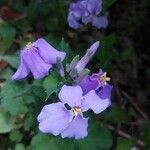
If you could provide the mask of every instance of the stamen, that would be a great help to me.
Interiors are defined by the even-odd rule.
[[[107,77],[107,73],[105,71],[104,73],[100,78],[100,82],[105,85],[107,82],[108,81],[110,81],[110,77]]]
[[[75,107],[71,109],[73,113],[74,116],[76,116],[81,113],[81,108],[77,107]]]
[[[32,46],[32,42],[28,42],[26,46],[27,48],[31,48]]]

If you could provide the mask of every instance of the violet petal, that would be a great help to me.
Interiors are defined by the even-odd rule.
[[[84,99],[82,101],[82,109],[83,111],[87,111],[89,109],[93,110],[95,114],[96,112],[96,114],[100,113],[106,109],[110,104],[110,103],[109,99],[102,99],[98,96],[94,90],[91,90],[90,92],[85,95],[84,94]]]
[[[75,117],[72,122],[71,121],[69,125],[65,130],[64,129],[61,133],[62,138],[68,137],[70,138],[75,137],[75,139],[81,139],[87,136],[88,132],[87,134],[88,123],[88,119],[86,118],[84,118],[80,115],[79,115]]]
[[[66,109],[62,103],[60,102],[56,103],[54,103],[44,106],[37,119],[38,119],[39,123],[39,128],[41,132],[46,133],[51,133],[56,136],[57,135],[59,135],[62,131],[63,130],[68,127],[69,123],[72,119],[73,117],[71,113],[67,110]]]
[[[69,86],[65,85],[61,88],[61,92],[60,90],[58,97],[59,95],[59,99],[65,104],[66,102],[69,106],[73,107],[75,106],[79,106],[81,105],[81,101],[82,95],[83,94],[82,90],[80,86]]]

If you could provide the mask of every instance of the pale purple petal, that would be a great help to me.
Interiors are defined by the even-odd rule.
[[[87,136],[88,132],[87,134],[88,123],[88,119],[86,118],[84,118],[80,115],[79,115],[75,117],[72,122],[71,121],[69,125],[65,130],[64,129],[61,133],[62,138],[66,138],[66,137],[70,138],[75,137],[75,139],[81,139]]]
[[[98,14],[102,11],[102,0],[88,0],[87,7],[87,8],[89,12],[97,15]]]
[[[85,24],[90,23],[92,20],[92,16],[90,15],[88,16],[83,16],[82,18],[82,22]]]
[[[89,14],[88,10],[87,9],[87,5],[88,1],[87,0],[83,0],[78,2],[80,4],[78,4],[81,12],[82,14],[82,16],[88,16]]]
[[[82,13],[80,8],[79,7],[79,3],[71,3],[70,6],[69,11],[75,16],[73,17],[80,18],[81,17],[81,13]]]
[[[21,58],[20,57],[21,61],[20,63],[21,63],[16,72],[12,77],[12,80],[19,80],[24,78],[28,75],[30,71],[23,59],[22,56],[22,51],[20,56]]]
[[[69,26],[75,29],[77,29],[81,27],[81,24],[78,23],[78,21],[72,13],[70,13],[68,17],[68,20]]]
[[[95,114],[96,112],[96,114],[100,113],[106,109],[110,104],[110,103],[109,99],[102,99],[98,96],[94,90],[91,90],[90,92],[85,95],[82,101],[82,109],[83,111],[87,111],[89,109],[93,110]]]
[[[98,73],[92,73],[92,75],[88,77],[89,79],[84,81],[81,86],[82,86],[83,88],[84,84],[89,84],[89,87],[91,84],[91,88],[92,86],[94,90],[96,90],[100,87],[102,86],[100,79],[101,75],[103,75],[104,72],[103,72],[101,68]],[[95,86],[93,85],[95,82]],[[88,89],[91,90],[91,89],[92,88]],[[97,83],[97,84],[96,85],[96,83]],[[87,92],[88,92],[88,91],[87,90]]]
[[[108,20],[106,16],[103,16],[99,17],[93,17],[92,24],[94,26],[100,29],[101,28],[106,28],[108,25]]]
[[[62,131],[63,130],[68,127],[69,123],[72,121],[73,117],[71,113],[66,109],[62,103],[58,102],[59,103],[55,103],[44,106],[37,119],[38,119],[39,123],[39,128],[41,132],[46,133],[51,133],[56,136],[60,134]]]
[[[65,104],[66,102],[69,106],[73,107],[75,106],[79,106],[81,105],[81,101],[82,95],[83,94],[82,90],[80,86],[70,86],[64,85],[61,89],[58,95],[60,100]]]
[[[104,85],[106,86],[103,86],[101,90],[97,92],[98,96],[103,99],[110,99],[111,97],[112,86],[108,84]]]
[[[96,52],[100,44],[100,42],[98,41],[93,44],[92,45],[87,51],[86,53],[77,64],[76,67],[76,68],[79,74],[83,69],[84,69],[90,60]]]
[[[58,51],[47,42],[43,39],[41,38],[39,39],[35,42],[34,41],[33,46],[37,48],[39,53],[39,54],[44,61],[49,64],[56,64],[56,61],[59,56],[62,62],[63,61],[66,55],[66,54],[67,53]]]
[[[82,88],[84,96],[86,94],[90,91],[94,89],[98,89],[96,88],[99,87],[99,81],[97,80],[92,80],[91,75],[90,77],[89,75],[85,77],[79,84],[80,87]]]
[[[49,69],[53,66],[50,64],[45,63],[45,62],[39,55],[36,48],[32,47],[32,48],[28,50],[24,50],[23,53],[23,59],[27,66],[29,68],[35,79],[40,79],[48,75],[49,71]]]

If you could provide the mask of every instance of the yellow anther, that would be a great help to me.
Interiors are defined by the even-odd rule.
[[[32,46],[32,42],[28,42],[26,46],[27,48],[31,48]]]
[[[77,116],[80,112],[81,114],[81,108],[77,107],[75,107],[71,109],[73,113],[74,116]]]
[[[107,77],[107,73],[105,71],[104,74],[100,77],[100,81],[102,84],[106,84],[107,81],[110,81],[110,77]]]

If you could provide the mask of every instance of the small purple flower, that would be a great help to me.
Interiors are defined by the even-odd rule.
[[[100,42],[99,41],[95,42],[94,44],[92,44],[90,48],[89,47],[86,53],[80,60],[76,65],[75,68],[79,74],[83,69],[84,69],[90,60],[96,52],[100,44]]]
[[[101,69],[98,73],[94,73],[90,76],[91,75],[87,75],[80,83],[78,83],[82,89],[84,94],[85,94],[92,90],[95,90],[97,95],[101,98],[104,99],[110,99],[111,95],[112,86],[106,82],[111,80],[110,79],[110,78],[106,76],[106,72],[103,72]]]
[[[86,137],[88,133],[87,134],[88,122],[88,118],[84,118],[82,112],[84,112],[90,109],[94,111],[97,114],[105,110],[109,105],[109,100],[107,99],[102,99],[96,94],[94,90],[92,90],[85,95],[83,95],[83,92],[80,86],[70,86],[64,85],[61,90],[59,94],[59,98],[61,102],[54,103],[44,106],[38,117],[40,131],[44,133],[51,133],[56,136],[60,134],[62,138],[68,137],[70,138],[74,137],[76,139],[80,139]],[[65,106],[65,104],[68,104],[71,108],[69,111]]]
[[[52,64],[56,64],[57,58],[60,58],[62,62],[64,59],[66,54],[63,52],[58,51],[54,48],[48,43],[43,39],[41,38],[39,39],[33,43],[29,42],[23,50],[21,50],[20,61],[21,64],[20,65],[18,69],[14,75],[12,76],[12,80],[19,80],[24,78],[31,73],[34,77],[35,79],[39,79],[45,77],[43,76],[47,76],[50,69],[51,67],[52,69]]]
[[[82,1],[78,1],[75,3],[71,3],[70,5],[68,19],[69,26],[75,29],[81,28],[83,25],[84,24],[91,23],[91,24],[99,29],[102,28],[106,28],[108,24],[108,20],[106,16],[102,16],[101,14],[102,10],[102,0],[80,0]]]

